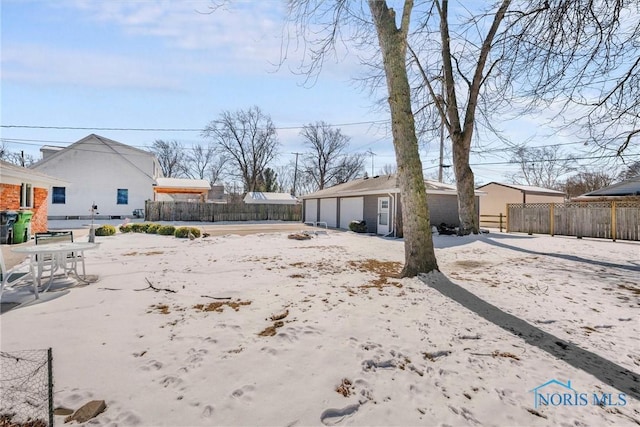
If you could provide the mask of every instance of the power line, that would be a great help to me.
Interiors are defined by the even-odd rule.
[[[28,129],[68,130],[108,131],[125,131],[148,132],[202,132],[203,128],[132,128],[88,127],[66,126],[23,125],[11,125],[0,125],[1,128]],[[335,127],[354,126],[366,124],[375,124],[388,123],[390,120],[379,120],[375,121],[354,122],[337,124],[330,124],[331,127]],[[304,124],[303,126],[275,127],[274,130],[291,130],[302,129],[306,126]]]

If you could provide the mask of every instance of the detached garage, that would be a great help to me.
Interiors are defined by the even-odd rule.
[[[350,222],[356,220],[361,222],[364,218],[364,197],[348,197],[340,199],[339,214],[339,222],[342,226],[346,224],[346,227],[343,226],[342,228],[348,228]]]
[[[343,229],[348,229],[351,222],[355,220],[366,222],[368,232],[383,235],[402,236],[402,222],[401,218],[402,206],[400,194],[395,175],[386,175],[369,178],[362,178],[328,188],[308,195],[302,196],[304,217],[305,222],[325,222],[328,227]],[[428,196],[431,224],[436,225],[443,223],[451,225],[459,225],[458,215],[457,192],[455,186],[434,181],[424,180]],[[482,193],[476,192],[476,206],[480,205],[477,197]]]

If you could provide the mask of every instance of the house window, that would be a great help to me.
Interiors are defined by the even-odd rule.
[[[117,204],[120,205],[124,205],[128,204],[128,189],[117,189]]]
[[[25,183],[21,183],[20,202],[20,207],[25,208],[33,208],[33,189],[31,184]]]
[[[52,187],[52,203],[55,204],[65,204],[66,202],[66,188],[64,187]]]

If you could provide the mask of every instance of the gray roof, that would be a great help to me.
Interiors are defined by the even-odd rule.
[[[579,197],[588,196],[623,196],[640,195],[640,175],[621,182],[584,194]]]
[[[153,153],[136,148],[95,134],[89,134],[89,135],[68,146],[58,150],[54,150],[50,148],[45,148],[55,152],[32,165],[30,168],[35,169],[48,162],[52,159],[60,156],[72,149],[76,149],[78,145],[84,144],[92,139],[95,139],[101,143],[117,151],[117,148],[122,148],[126,149],[155,158]]]
[[[525,185],[515,184],[508,184],[496,182],[491,182],[478,187],[480,189],[489,185],[494,184],[515,189],[519,190],[526,193],[538,193],[538,194],[542,193],[552,195],[557,195],[559,196],[564,195],[564,192],[550,189],[542,187]]]
[[[70,184],[69,182],[28,168],[15,165],[5,161],[0,160],[0,182],[5,183],[13,183],[18,184],[22,182],[32,183],[40,187],[42,186],[47,187],[53,185],[58,185],[62,186]]]
[[[397,176],[394,174],[388,175],[376,176],[368,178],[361,178],[320,190],[300,197],[304,199],[315,198],[341,197],[356,196],[372,194],[399,193],[399,188],[397,182]],[[435,181],[429,180],[424,180],[427,194],[448,194],[457,195],[456,186]],[[485,194],[477,191],[476,195]]]

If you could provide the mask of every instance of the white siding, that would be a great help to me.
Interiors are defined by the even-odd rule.
[[[53,217],[60,216],[89,216],[92,203],[98,205],[98,213],[102,216],[106,215],[117,216],[131,215],[133,210],[145,207],[145,200],[149,199],[153,200],[154,166],[154,156],[119,144],[107,145],[93,136],[71,146],[39,165],[35,165],[33,169],[46,174],[70,182],[66,187],[64,204],[52,204],[51,194],[48,203],[48,215]],[[117,204],[117,189],[128,189],[128,204]]]
[[[341,229],[348,229],[351,221],[356,220],[363,220],[364,216],[364,197],[351,197],[349,198],[344,198],[340,199],[340,220],[339,225]]]
[[[328,227],[337,227],[337,198],[327,198],[325,199],[320,199],[320,221],[325,222]]]
[[[317,212],[318,200],[316,199],[307,199],[309,200],[305,200],[305,211],[304,216],[305,214],[304,221],[307,222],[316,222],[317,220]]]

